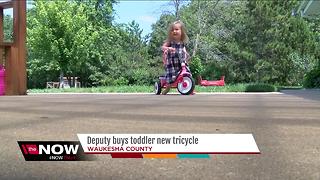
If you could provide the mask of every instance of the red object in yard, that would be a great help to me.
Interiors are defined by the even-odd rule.
[[[225,85],[225,81],[224,80],[225,76],[221,76],[220,80],[213,81],[203,80],[202,79],[201,75],[200,77],[200,85],[203,86],[223,86]]]
[[[0,67],[0,96],[3,95],[5,95],[5,70],[3,66],[1,64]]]

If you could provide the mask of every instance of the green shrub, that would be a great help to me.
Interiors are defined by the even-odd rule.
[[[128,85],[128,80],[124,77],[122,77],[114,78],[110,76],[106,76],[101,80],[101,84],[104,86],[119,86]]]
[[[304,81],[303,86],[307,88],[319,88],[320,86],[320,67],[319,67],[317,68],[316,68],[312,70],[308,73],[306,75]]]
[[[201,60],[198,56],[194,56],[196,57],[193,57],[189,65],[190,67],[190,69],[194,77],[196,77],[200,75],[202,74],[200,73],[202,73],[204,69],[202,63],[201,64]]]
[[[204,79],[214,80],[219,79],[222,75],[225,76],[229,77],[226,73],[226,71],[221,65],[216,62],[210,62],[204,65],[205,67],[203,71],[202,75]]]
[[[261,83],[256,83],[258,84],[248,84],[245,89],[245,92],[273,92],[277,90],[277,88],[273,85]]]

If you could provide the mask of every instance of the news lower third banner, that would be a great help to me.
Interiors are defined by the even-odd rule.
[[[85,154],[110,154],[114,158],[157,158],[200,158],[209,158],[209,154],[260,154],[258,147],[252,134],[77,134]]]
[[[23,155],[26,161],[89,161],[96,160],[95,154],[106,154],[111,155],[112,158],[210,158],[209,154],[260,154],[258,147],[252,134],[77,134],[79,141],[18,141],[18,144]]]

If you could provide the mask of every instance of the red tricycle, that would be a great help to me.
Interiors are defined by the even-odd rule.
[[[189,95],[194,92],[193,91],[195,87],[195,83],[190,72],[191,71],[188,71],[185,63],[181,63],[181,69],[177,76],[175,80],[171,85],[172,88],[177,88],[178,92],[183,95]],[[168,85],[165,76],[160,76],[159,79],[159,81],[155,82],[155,87],[154,85],[155,90],[155,94],[159,95],[161,93],[161,89],[164,88],[166,88]]]

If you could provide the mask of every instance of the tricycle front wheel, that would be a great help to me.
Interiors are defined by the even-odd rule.
[[[183,78],[182,82],[178,83],[177,90],[178,90],[180,94],[184,95],[188,95],[192,93],[193,92],[195,87],[195,83],[193,79],[190,77],[187,76],[183,77]]]

